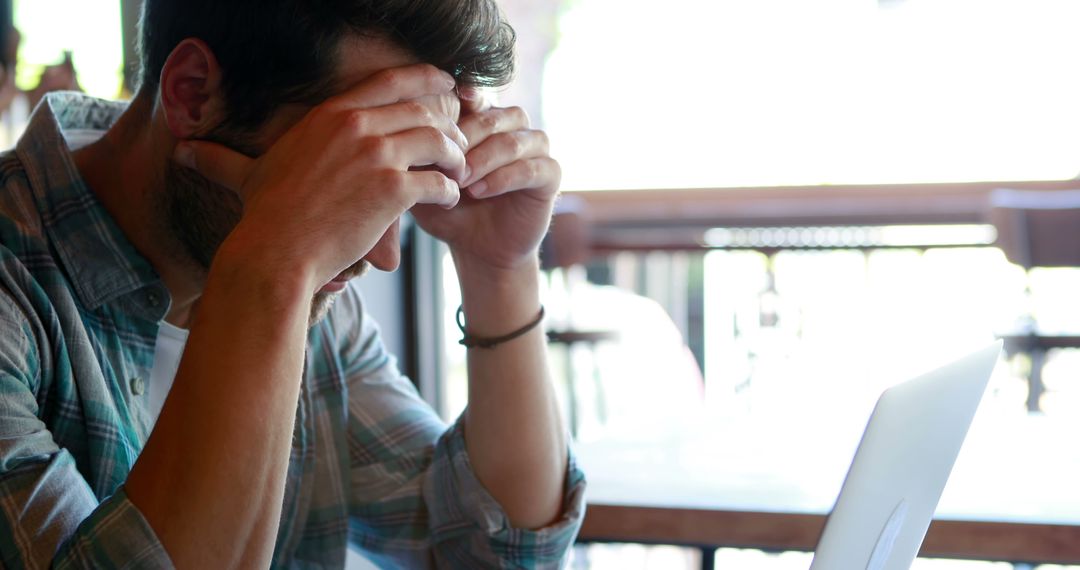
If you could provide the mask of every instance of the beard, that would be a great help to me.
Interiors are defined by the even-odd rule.
[[[187,265],[204,276],[208,272],[216,252],[241,219],[243,205],[237,194],[225,187],[215,183],[192,170],[169,161],[166,166],[162,207],[168,233],[174,245],[173,257],[187,261]]]
[[[162,241],[171,245],[169,249],[172,257],[200,275],[200,279],[204,281],[219,248],[241,219],[244,206],[238,195],[229,189],[213,182],[192,170],[168,160],[166,168],[163,190],[159,195],[158,206],[160,219],[165,221]],[[340,292],[316,292],[311,303],[308,320],[308,328],[312,327],[326,316]],[[342,274],[351,278],[363,276],[370,268],[370,264],[361,259]]]
[[[311,306],[308,324],[309,328],[321,321],[326,316],[336,300],[343,292],[320,292],[315,293]],[[350,280],[361,277],[367,273],[371,268],[370,263],[364,260],[360,260],[341,274]]]

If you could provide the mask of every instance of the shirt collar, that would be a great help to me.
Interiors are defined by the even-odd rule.
[[[91,311],[119,297],[149,286],[160,292],[160,280],[148,261],[139,254],[82,179],[64,136],[64,131],[77,129],[108,130],[126,109],[126,104],[106,101],[75,93],[51,93],[34,111],[26,131],[16,146],[16,153],[24,168],[48,237],[82,302]],[[150,312],[164,314],[158,306]]]

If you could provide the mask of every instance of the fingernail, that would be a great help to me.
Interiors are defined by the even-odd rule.
[[[463,169],[461,181],[464,182],[469,180],[472,174],[472,169],[467,164]]]
[[[488,189],[488,184],[485,180],[481,180],[469,186],[469,191],[471,195],[475,198],[482,198],[486,193]]]
[[[194,150],[189,145],[179,144],[174,151],[174,160],[183,166],[192,169],[196,169],[196,163]]]

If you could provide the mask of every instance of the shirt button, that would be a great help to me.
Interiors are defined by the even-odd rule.
[[[152,307],[157,308],[160,304],[160,297],[157,293],[151,292],[147,294],[147,301]]]
[[[135,377],[130,380],[130,386],[131,390],[134,395],[139,396],[143,394],[145,390],[145,384],[144,380],[140,377]]]

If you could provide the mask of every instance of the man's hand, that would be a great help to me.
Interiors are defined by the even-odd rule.
[[[255,160],[213,143],[191,141],[180,144],[175,158],[214,181],[238,192],[245,203],[243,217],[223,247],[268,254],[258,259],[275,264],[271,269],[309,269],[313,287],[319,288],[366,255],[398,217],[416,204],[431,204],[437,209],[453,207],[459,200],[459,182],[465,181],[466,163],[464,152],[466,139],[452,118],[416,100],[449,94],[454,88],[453,78],[432,66],[418,65],[378,72],[353,88],[317,106],[272,145],[267,152]],[[430,165],[433,169],[409,170]]]
[[[548,140],[544,132],[530,129],[528,117],[521,108],[492,108],[475,90],[466,88],[461,91],[462,107],[459,125],[470,145],[466,157],[470,173],[460,186],[465,189],[462,200],[454,210],[445,211],[425,206],[413,207],[412,212],[422,228],[448,244],[458,259],[497,270],[515,270],[527,265],[535,266],[536,253],[548,226],[561,179],[560,166],[549,155]]]
[[[474,90],[462,89],[460,126],[470,144],[466,157],[469,170],[460,204],[450,212],[419,205],[411,210],[422,228],[449,244],[457,270],[468,334],[490,338],[506,334],[534,320],[540,308],[537,250],[549,224],[561,177],[559,165],[549,156],[546,134],[530,129],[525,112],[516,108],[491,108]],[[568,456],[565,430],[548,373],[546,339],[541,326],[491,350],[468,350],[469,402],[464,418],[467,455],[479,480],[503,509],[512,525],[518,528],[541,528],[559,519],[562,509]]]

